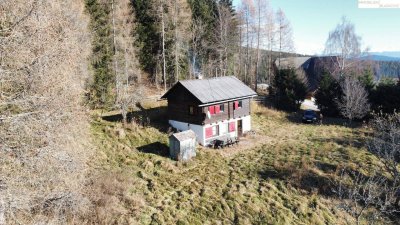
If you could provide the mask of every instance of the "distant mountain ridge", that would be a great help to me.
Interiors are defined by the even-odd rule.
[[[400,51],[384,51],[382,52],[370,52],[371,55],[382,56],[397,58],[400,58]]]
[[[390,56],[378,55],[373,54],[371,55],[363,57],[366,59],[370,59],[376,61],[384,61],[388,62],[391,61],[400,62],[400,57],[392,57]]]
[[[370,55],[365,57],[365,58],[370,59],[377,62],[378,63],[375,67],[375,75],[377,78],[386,77],[390,77],[395,78],[400,77],[400,51],[388,51],[384,52],[371,52]]]

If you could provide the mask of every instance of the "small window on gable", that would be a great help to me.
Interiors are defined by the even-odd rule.
[[[242,103],[243,105],[242,101],[238,101],[238,108],[242,108]]]
[[[195,113],[195,107],[193,106],[189,106],[189,115],[194,115]]]

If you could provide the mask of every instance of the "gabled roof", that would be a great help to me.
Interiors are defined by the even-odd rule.
[[[241,98],[248,97],[252,97],[258,94],[234,76],[226,76],[224,77],[220,77],[207,79],[195,80],[184,80],[180,81],[171,88],[168,92],[164,94],[161,98],[168,98],[169,93],[172,92],[175,87],[180,84],[186,89],[194,96],[203,104]]]
[[[171,136],[177,139],[177,140],[182,142],[183,141],[190,139],[195,139],[196,137],[196,135],[194,131],[190,130],[185,130],[187,131],[184,131],[177,133],[172,134]]]
[[[303,67],[307,67],[310,59],[312,58],[310,57],[288,57],[286,58],[281,58],[280,61],[280,66],[278,58],[275,62],[277,68],[280,69],[298,69],[302,67],[305,69],[308,69]]]

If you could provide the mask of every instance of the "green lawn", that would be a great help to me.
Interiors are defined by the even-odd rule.
[[[129,124],[125,129],[117,122],[110,122],[98,118],[94,120],[92,130],[99,150],[91,165],[98,177],[93,186],[105,194],[98,198],[98,216],[104,223],[171,224],[345,224],[355,223],[347,214],[337,208],[338,201],[332,194],[332,187],[338,170],[344,166],[359,170],[374,166],[377,160],[374,156],[368,153],[363,145],[367,131],[361,128],[349,128],[342,125],[343,121],[330,119],[323,126],[297,123],[298,118],[294,115],[268,109],[254,104],[252,117],[253,127],[256,133],[248,138],[235,149],[214,150],[199,147],[197,156],[193,161],[186,163],[178,163],[168,158],[167,153],[168,136],[165,131],[167,126],[163,115],[164,109],[159,108],[156,113],[148,114],[152,120],[151,126],[145,128]],[[154,112],[154,108],[148,106],[149,112]],[[126,135],[120,135],[122,129]]]

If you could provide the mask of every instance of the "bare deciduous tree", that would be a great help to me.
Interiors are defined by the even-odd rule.
[[[400,212],[400,199],[399,195],[400,191],[400,170],[399,166],[400,162],[400,113],[396,112],[392,115],[375,115],[375,118],[371,124],[374,131],[372,138],[368,143],[368,147],[371,152],[377,155],[383,166],[382,170],[386,172],[389,176],[389,181],[382,191],[384,195],[383,200],[379,205],[381,211],[388,214]]]
[[[82,192],[87,168],[86,163],[92,152],[89,134],[89,122],[82,103],[85,82],[89,74],[87,70],[87,58],[90,52],[90,40],[88,34],[88,19],[84,14],[84,6],[82,1],[15,0],[16,1],[0,1],[0,94],[0,199],[6,224],[65,224],[80,212],[85,213],[89,205]]]
[[[361,37],[356,34],[354,25],[343,16],[341,23],[337,25],[335,29],[329,33],[329,36],[326,42],[325,47],[324,54],[334,56],[336,57],[331,57],[332,62],[330,62],[334,64],[334,71],[330,71],[331,74],[336,75],[342,76],[351,72],[351,68],[357,65],[357,63],[361,54]]]
[[[162,72],[163,76],[164,92],[166,92],[167,87],[167,83],[166,78],[167,80],[166,73],[166,46],[165,48],[166,42],[166,26],[167,20],[165,10],[165,5],[164,0],[160,0],[159,5],[159,10],[161,27],[161,31],[162,47],[161,51],[162,55]]]
[[[337,195],[342,201],[339,206],[339,207],[350,214],[355,219],[357,224],[359,224],[366,210],[374,206],[381,201],[382,188],[385,184],[386,180],[383,176],[377,176],[376,172],[370,175],[371,176],[366,176],[358,172],[353,171],[347,172],[343,169],[340,175],[337,187],[334,191]],[[377,215],[373,215],[369,220],[373,220]]]
[[[291,25],[285,14],[282,9],[278,9],[278,10],[276,14],[277,25],[276,23],[277,29],[278,49],[279,53],[278,60],[278,67],[280,66],[280,62],[282,57],[282,52],[290,52],[294,51],[293,39],[293,35]]]
[[[233,52],[235,47],[234,43],[236,43],[232,28],[234,27],[233,15],[229,7],[222,3],[217,5],[217,9],[218,15],[216,15],[217,19],[217,28],[215,36],[215,42],[216,44],[215,49],[217,50],[218,58],[218,75],[223,76],[227,75],[229,68],[229,62],[230,56]]]
[[[366,210],[370,208],[374,208],[374,210],[368,212],[369,216],[364,219],[369,220],[372,224],[379,214],[383,215],[396,216],[400,213],[400,199],[399,195],[400,191],[400,171],[399,167],[400,145],[400,113],[395,113],[392,115],[375,115],[375,119],[371,123],[373,130],[372,138],[366,143],[369,151],[376,155],[381,163],[376,165],[369,170],[364,170],[368,174],[363,174],[359,172],[346,169],[341,170],[337,185],[334,191],[342,201],[340,207],[351,214],[359,224],[361,219],[366,216]]]
[[[173,33],[174,49],[174,74],[175,78],[174,81],[177,82],[181,77],[186,78],[185,74],[181,72],[182,63],[187,55],[189,46],[190,34],[190,21],[192,21],[192,17],[190,9],[186,0],[173,0],[170,7],[169,7],[172,12]]]
[[[141,72],[134,47],[134,38],[132,34],[134,26],[131,9],[129,6],[129,0],[125,0],[123,1],[113,2],[112,6],[114,42],[114,57],[116,88],[116,106],[120,109],[124,124],[127,122],[127,115],[129,108],[135,105],[140,99],[142,94],[141,79]]]
[[[260,60],[260,44],[262,32],[261,27],[261,22],[262,20],[261,11],[266,8],[265,7],[264,1],[258,0],[257,3],[257,9],[258,7],[257,14],[257,26],[256,30],[257,34],[257,46],[256,67],[255,71],[254,88],[256,92],[257,90],[257,86],[259,74]]]
[[[253,36],[252,26],[255,13],[255,9],[254,2],[253,0],[242,0],[241,13],[244,20],[244,30],[243,28],[245,44],[246,47],[244,63],[244,80],[247,84],[248,82],[248,77],[250,73],[251,63],[251,52]]]
[[[360,82],[355,78],[347,75],[341,83],[341,87],[343,92],[343,96],[338,100],[337,104],[341,114],[350,120],[350,123],[354,119],[360,119],[364,117],[368,113],[370,109],[370,105],[368,101],[368,93]]]
[[[272,52],[275,47],[276,31],[276,27],[274,19],[274,13],[272,9],[268,9],[267,12],[267,20],[265,29],[267,41],[267,45],[268,53],[266,63],[267,61],[268,77],[268,84],[271,84],[272,80],[272,71],[273,71],[272,67],[273,62],[272,61]]]

